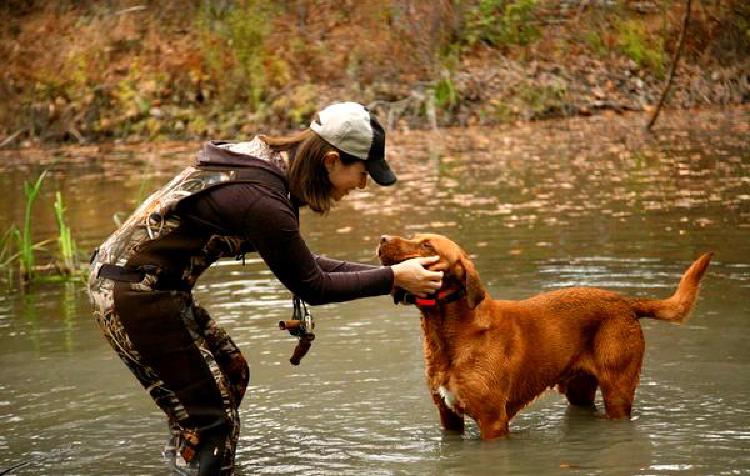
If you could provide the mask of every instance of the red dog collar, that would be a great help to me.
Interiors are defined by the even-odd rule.
[[[419,307],[434,307],[440,304],[446,304],[457,300],[465,294],[463,289],[455,289],[453,290],[442,290],[432,295],[425,298],[414,297],[414,304]]]

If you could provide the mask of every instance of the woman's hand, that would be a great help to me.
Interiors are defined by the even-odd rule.
[[[433,271],[424,268],[440,260],[439,256],[432,256],[430,257],[423,257],[413,258],[391,266],[394,274],[394,286],[402,288],[411,293],[417,296],[422,297],[435,292],[440,289],[442,283],[443,271]]]

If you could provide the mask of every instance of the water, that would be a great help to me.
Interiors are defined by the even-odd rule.
[[[378,235],[432,231],[447,234],[471,253],[487,289],[494,297],[512,299],[568,285],[595,285],[634,295],[668,296],[685,267],[704,250],[716,251],[693,318],[682,326],[644,320],[647,350],[632,421],[614,422],[601,418],[602,413],[568,408],[563,398],[550,390],[512,420],[510,438],[482,443],[472,423],[464,437],[443,435],[425,384],[417,311],[382,297],[314,308],[318,338],[299,368],[288,364],[295,340],[276,329],[276,322],[292,313],[288,295],[256,257],[243,266],[232,259],[212,268],[199,283],[195,295],[230,332],[251,363],[252,381],[241,410],[243,428],[237,457],[239,474],[436,474],[599,475],[750,474],[750,239],[750,109],[739,109],[666,114],[652,140],[641,136],[642,115],[575,119],[503,128],[401,133],[391,141],[389,154],[401,181],[393,190],[370,187],[347,198],[328,218],[303,212],[303,232],[312,250],[337,258],[373,262]],[[103,340],[91,317],[81,284],[39,283],[26,295],[2,281],[0,293],[0,471],[18,464],[17,475],[164,475],[159,452],[167,433],[161,414]],[[146,195],[192,159],[197,143],[2,152],[0,184],[8,197],[0,205],[0,231],[22,220],[22,183],[47,167],[51,172],[34,212],[35,236],[39,241],[54,236],[53,191],[62,190],[73,231],[82,249],[91,249],[114,229],[113,214],[123,217]]]

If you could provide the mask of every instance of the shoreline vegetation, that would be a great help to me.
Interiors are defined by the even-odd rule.
[[[60,190],[56,191],[53,209],[58,231],[57,237],[34,243],[32,237],[33,221],[32,212],[48,171],[44,170],[33,182],[24,181],[24,221],[21,227],[14,223],[0,236],[0,271],[4,272],[5,278],[10,284],[15,281],[14,274],[17,270],[18,282],[23,290],[27,290],[32,283],[40,282],[82,280],[88,267],[82,265],[77,247],[70,228],[66,223],[64,202]],[[40,252],[47,256],[48,262],[42,265],[37,264],[37,256]],[[56,242],[58,250],[52,251],[49,247]]]
[[[6,59],[0,84],[0,147],[15,148],[46,144],[220,138],[243,139],[257,132],[280,133],[305,127],[312,113],[328,102],[349,98],[368,105],[392,128],[405,129],[499,124],[628,111],[652,111],[658,104],[678,44],[687,1],[678,0],[441,0],[430,2],[407,0],[322,2],[310,0],[130,1],[8,0],[0,8],[0,55]],[[750,5],[744,0],[693,1],[679,63],[664,107],[681,109],[750,103]]]

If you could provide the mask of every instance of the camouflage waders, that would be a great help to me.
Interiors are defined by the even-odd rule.
[[[164,452],[170,466],[180,474],[232,474],[240,424],[238,409],[249,380],[249,368],[240,351],[223,329],[216,324],[205,310],[194,302],[191,290],[198,276],[219,257],[240,255],[243,251],[243,241],[240,237],[214,234],[200,240],[181,232],[184,220],[174,211],[179,202],[215,185],[230,182],[252,182],[246,172],[241,169],[188,167],[168,184],[148,198],[123,225],[98,248],[93,258],[89,290],[96,320],[111,346],[167,416],[171,435]],[[247,160],[280,160],[258,139],[250,142],[252,156]],[[160,259],[158,249],[166,249],[185,258],[176,265]],[[207,450],[214,469],[199,468]],[[210,142],[203,153],[211,153],[216,149]]]

